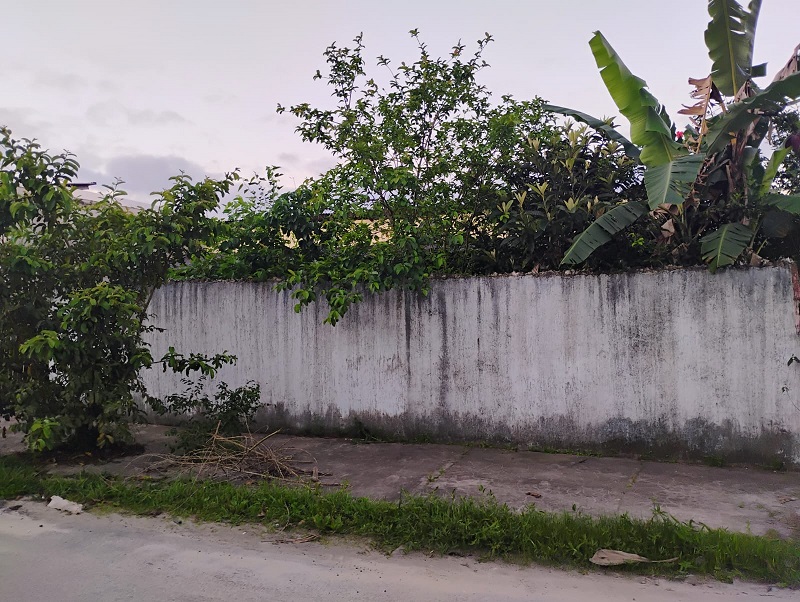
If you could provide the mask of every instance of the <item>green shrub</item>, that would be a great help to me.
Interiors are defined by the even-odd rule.
[[[35,142],[14,140],[5,128],[0,137],[0,283],[0,416],[17,419],[15,427],[30,435],[27,442],[34,450],[66,445],[88,448],[130,440],[128,422],[138,414],[134,395],[145,393],[140,374],[154,363],[143,335],[156,329],[147,322],[147,307],[154,290],[165,281],[169,270],[200,252],[217,223],[207,216],[239,176],[193,183],[187,176],[174,177],[172,187],[162,192],[153,208],[133,213],[120,206],[121,191],[112,188],[101,201],[87,206],[75,196],[72,184],[79,165],[70,154],[48,155]]]
[[[212,398],[207,391],[208,378],[202,375],[198,380],[181,379],[187,389],[181,394],[172,394],[161,400],[151,399],[150,404],[158,414],[189,414],[187,424],[180,429],[173,429],[171,433],[178,436],[176,448],[183,451],[190,451],[207,443],[212,433],[228,436],[237,436],[246,431],[261,406],[260,393],[260,385],[250,380],[245,386],[232,389],[224,382],[219,382]]]

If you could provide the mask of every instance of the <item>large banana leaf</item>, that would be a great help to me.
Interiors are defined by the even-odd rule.
[[[739,223],[728,223],[700,239],[702,259],[708,263],[710,271],[715,272],[718,268],[733,264],[736,260],[749,245],[753,234],[749,228]]]
[[[594,129],[603,133],[610,139],[619,142],[623,147],[627,155],[633,159],[638,160],[640,155],[640,149],[624,136],[617,131],[614,126],[605,121],[573,109],[549,104],[545,104],[542,108],[546,111],[572,117],[588,125]]]
[[[769,238],[784,238],[790,235],[797,228],[798,216],[800,216],[800,195],[785,195],[773,193],[765,195],[762,199],[763,205],[772,209],[765,212],[762,222],[762,230]]]
[[[589,43],[604,82],[609,92],[620,111],[631,123],[631,141],[642,148],[640,159],[646,166],[654,166],[670,162],[675,158],[688,152],[674,140],[674,127],[666,111],[646,88],[646,82],[632,74],[600,32],[596,32]]]
[[[644,179],[650,209],[654,209],[663,204],[672,204],[679,205],[683,203],[697,177],[705,155],[685,155],[668,163],[646,168]]]
[[[763,195],[769,193],[773,182],[781,165],[792,148],[780,148],[774,151],[766,167],[760,183],[759,193]]]
[[[705,40],[712,63],[712,80],[723,95],[734,96],[751,76],[755,31],[762,0],[752,0],[747,11],[734,0],[709,0],[708,11],[711,18],[705,33]]]
[[[788,237],[796,227],[797,217],[779,210],[773,210],[765,213],[761,222],[761,231],[766,237],[779,239]]]
[[[744,130],[758,117],[759,113],[776,113],[781,111],[790,101],[800,97],[800,73],[796,72],[783,79],[774,82],[762,91],[740,102],[730,105],[727,112],[716,117],[710,125],[706,140],[708,146],[706,151],[709,155],[722,150],[738,132]]]
[[[577,265],[586,260],[596,249],[610,241],[614,235],[626,228],[647,212],[647,208],[643,203],[635,202],[621,204],[606,212],[594,222],[576,238],[562,260],[560,265]]]
[[[764,205],[775,208],[794,215],[800,215],[800,195],[768,194],[764,196],[762,201]]]

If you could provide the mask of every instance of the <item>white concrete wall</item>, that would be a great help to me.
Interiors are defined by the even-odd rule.
[[[787,366],[787,359],[800,351],[791,266],[726,271],[713,275],[701,269],[592,276],[531,275],[436,280],[428,298],[397,291],[366,298],[334,328],[323,323],[327,307],[313,305],[296,315],[289,293],[273,291],[273,285],[231,282],[170,284],[157,292],[151,306],[155,324],[167,330],[151,337],[155,358],[172,345],[182,352],[231,352],[239,357],[238,365],[221,370],[220,378],[235,387],[251,379],[260,383],[266,408],[260,417],[272,426],[329,434],[361,429],[385,437],[512,441],[537,447],[591,448],[665,456],[723,456],[733,460],[770,461],[775,458],[800,464],[800,365]],[[181,388],[177,378],[153,369],[144,376],[151,394],[163,395]]]

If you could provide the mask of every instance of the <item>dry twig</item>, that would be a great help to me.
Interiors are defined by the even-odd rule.
[[[316,463],[315,459],[305,451],[281,445],[270,445],[269,440],[276,435],[279,430],[260,437],[250,432],[236,436],[227,436],[219,434],[219,423],[207,443],[198,449],[179,456],[163,456],[161,462],[152,468],[176,468],[181,472],[188,472],[199,478],[203,477],[236,481],[273,480],[295,481],[308,480],[318,483],[320,475],[324,475],[315,465],[311,471],[300,468],[298,464]]]

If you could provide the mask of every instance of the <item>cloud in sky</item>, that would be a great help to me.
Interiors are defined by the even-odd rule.
[[[56,128],[56,124],[50,121],[47,116],[30,108],[10,107],[0,107],[0,125],[10,128],[15,138],[41,138]]]
[[[205,168],[199,164],[178,156],[168,156],[146,155],[136,155],[118,156],[111,159],[100,170],[82,166],[79,175],[79,180],[97,182],[98,186],[113,184],[117,180],[125,181],[120,188],[128,192],[133,198],[146,202],[150,193],[168,188],[171,184],[169,178],[184,172],[196,180],[201,179],[208,175],[219,175],[217,174],[207,174]]]
[[[79,75],[72,73],[61,72],[46,70],[34,74],[33,81],[34,86],[47,89],[52,88],[72,91],[86,88],[89,84],[88,79]]]
[[[709,18],[704,0],[673,0],[667,5],[637,0],[563,0],[553,3],[506,0],[407,0],[401,3],[349,0],[339,3],[322,0],[288,3],[234,0],[222,6],[219,0],[110,2],[103,0],[68,2],[41,0],[42,10],[31,10],[30,1],[4,5],[4,93],[0,101],[0,124],[10,125],[21,136],[38,137],[47,149],[79,149],[99,173],[126,177],[132,188],[148,190],[154,180],[143,170],[115,174],[111,168],[120,157],[182,158],[189,164],[219,172],[238,166],[246,173],[274,163],[284,164],[287,177],[299,182],[334,164],[323,148],[303,143],[294,130],[298,122],[290,115],[275,115],[275,106],[305,103],[328,109],[335,102],[324,82],[311,80],[315,70],[325,68],[324,49],[332,42],[347,46],[360,31],[364,33],[366,69],[370,75],[380,72],[374,57],[385,54],[394,64],[418,59],[418,51],[407,31],[418,27],[432,56],[444,56],[458,40],[465,40],[468,53],[487,30],[496,40],[484,54],[491,67],[480,73],[480,80],[498,97],[508,93],[521,100],[537,96],[599,116],[619,115],[603,84],[587,43],[593,31],[601,30],[633,72],[644,79],[674,117],[681,104],[690,102],[687,77],[703,77],[711,68],[702,37]],[[763,4],[755,50],[756,62],[769,61],[769,74],[782,65],[797,42],[796,0],[772,0]]]
[[[123,121],[130,125],[151,127],[190,123],[187,119],[175,111],[170,110],[133,109],[113,100],[109,100],[93,104],[86,109],[86,117],[92,123],[102,126],[110,126]]]
[[[313,176],[320,174],[332,168],[337,163],[333,157],[323,158],[303,162],[303,166],[305,167],[306,172]]]
[[[298,154],[292,153],[283,152],[278,154],[278,158],[280,165],[285,166],[294,166],[298,164],[301,160]]]

